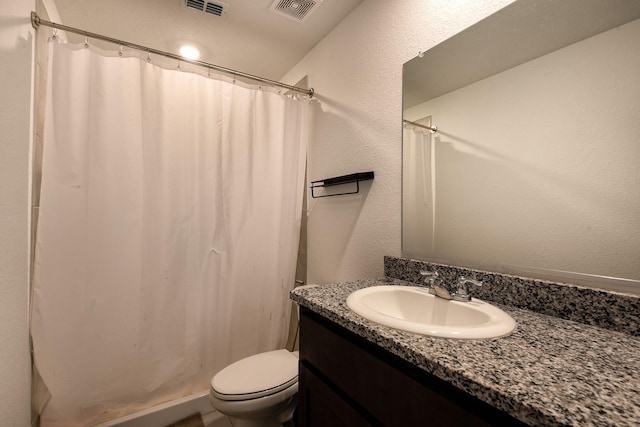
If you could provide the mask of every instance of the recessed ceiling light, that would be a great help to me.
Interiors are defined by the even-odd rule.
[[[198,49],[194,47],[189,45],[186,45],[181,47],[179,51],[181,56],[185,57],[185,58],[194,60],[199,58],[200,54],[199,50]]]

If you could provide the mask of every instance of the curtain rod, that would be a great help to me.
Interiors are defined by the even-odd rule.
[[[409,124],[426,129],[427,129],[433,133],[437,132],[438,131],[438,127],[436,126],[430,126],[424,125],[411,121],[404,119],[403,118],[403,122]]]
[[[31,22],[33,27],[37,30],[40,25],[73,33],[82,35],[88,38],[103,40],[111,43],[145,52],[166,57],[180,61],[193,64],[236,76],[260,82],[294,91],[303,93],[312,98],[314,94],[314,88],[306,89],[289,85],[279,82],[245,73],[202,61],[194,60],[182,57],[182,56],[158,50],[148,47],[116,39],[110,37],[55,23],[41,19],[36,12],[31,12]]]

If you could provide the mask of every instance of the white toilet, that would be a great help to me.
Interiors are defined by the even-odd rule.
[[[256,354],[240,360],[226,367],[216,374],[211,381],[209,398],[212,406],[221,413],[227,416],[234,427],[280,427],[291,421],[297,402],[298,380],[298,352],[292,352],[283,349]]]

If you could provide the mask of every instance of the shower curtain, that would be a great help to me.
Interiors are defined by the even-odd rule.
[[[293,287],[301,214],[308,127],[309,101],[279,94],[275,89],[253,87],[222,77],[162,68],[139,57],[121,57],[94,49],[51,43],[45,123],[43,170],[32,307],[32,332],[37,366],[53,397],[42,415],[42,426],[90,425],[208,389],[213,373],[246,355],[284,347],[290,308],[287,292]]]
[[[408,124],[403,127],[403,176],[402,221],[403,227],[402,242],[403,256],[434,256],[435,227],[435,162],[431,162],[435,157],[435,148],[432,144],[432,135],[428,130]]]

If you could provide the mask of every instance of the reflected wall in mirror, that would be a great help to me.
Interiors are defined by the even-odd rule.
[[[403,119],[438,126],[436,134],[407,123],[403,131],[403,256],[413,258],[640,294],[640,18],[639,0],[519,0],[404,65],[403,82]]]

